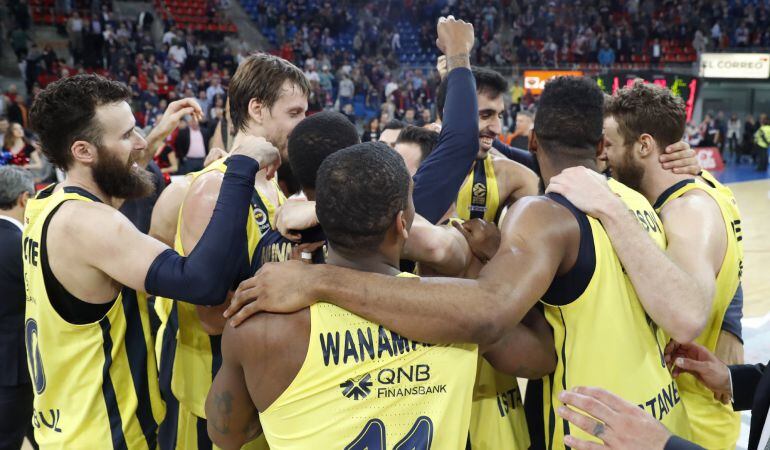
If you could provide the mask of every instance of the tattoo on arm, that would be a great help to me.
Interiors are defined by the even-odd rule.
[[[219,394],[215,394],[215,406],[218,414],[213,423],[214,428],[221,434],[229,434],[230,430],[229,425],[232,413],[232,395],[229,391],[225,391]]]
[[[463,53],[464,54],[459,54],[447,57],[447,70],[450,71],[456,68],[463,67],[470,68],[469,54]]]

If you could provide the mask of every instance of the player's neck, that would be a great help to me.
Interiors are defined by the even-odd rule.
[[[655,204],[658,198],[669,188],[680,181],[695,178],[691,175],[687,174],[676,174],[668,170],[663,169],[659,166],[647,169],[642,179],[641,184],[642,193],[651,204]],[[659,164],[656,159],[653,164]]]
[[[332,245],[328,245],[328,251],[326,263],[337,266],[349,268],[360,271],[376,273],[388,275],[398,275],[400,271],[397,266],[397,261],[392,261],[386,256],[378,252],[367,254],[353,254],[337,250]]]
[[[597,164],[595,158],[581,159],[571,159],[562,157],[560,160],[555,163],[548,161],[548,163],[542,162],[540,166],[541,176],[546,187],[549,185],[551,178],[559,174],[564,170],[568,168],[583,166],[599,173]]]
[[[73,169],[67,172],[65,180],[59,185],[62,187],[78,187],[92,194],[104,203],[113,207],[116,209],[120,208],[125,201],[125,199],[111,197],[106,194],[102,190],[94,180],[92,176],[77,169]]]

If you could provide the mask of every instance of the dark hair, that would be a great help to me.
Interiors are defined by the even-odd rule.
[[[316,184],[316,175],[321,164],[328,156],[340,150],[360,142],[356,127],[341,113],[334,111],[324,111],[307,117],[297,124],[288,137],[288,152],[292,173],[303,188],[315,189]]]
[[[320,223],[330,243],[336,248],[353,253],[358,253],[375,251],[382,242],[386,232],[393,222],[398,212],[406,209],[408,204],[410,178],[402,157],[382,142],[368,142],[352,146],[331,155],[322,163],[318,173],[316,195],[316,212]]]
[[[411,143],[419,145],[421,152],[421,162],[433,151],[438,141],[439,133],[421,127],[413,126],[408,126],[403,129],[397,137],[396,144],[403,143]]]
[[[400,130],[404,129],[407,125],[405,122],[398,120],[395,119],[391,120],[384,126],[383,131],[388,130]]]
[[[629,145],[637,140],[642,134],[647,133],[652,136],[661,149],[682,139],[686,126],[686,112],[684,102],[681,98],[676,96],[668,89],[652,84],[646,84],[638,80],[631,86],[619,90],[605,105],[605,113],[607,117],[611,116],[618,122],[618,130],[624,141],[624,145]]]
[[[73,160],[70,149],[72,143],[78,140],[87,141],[97,146],[101,145],[101,125],[94,119],[97,106],[128,101],[131,97],[131,91],[126,85],[94,74],[81,74],[59,80],[49,85],[36,96],[29,113],[31,128],[39,135],[43,152],[50,162],[63,170],[67,170]]]
[[[567,152],[576,157],[586,157],[585,151],[595,152],[603,134],[603,109],[604,95],[594,80],[584,77],[575,77],[561,76],[547,82],[540,98],[537,112],[534,122],[534,129],[539,145],[547,152]]]
[[[280,97],[282,86],[287,79],[295,85],[307,96],[310,91],[310,85],[303,72],[291,63],[279,57],[267,54],[259,53],[250,56],[240,65],[231,79],[228,89],[228,95],[231,100],[231,121],[234,128],[240,131],[244,131],[248,122],[248,106],[251,99],[255,99],[261,103],[263,107],[270,109]]]
[[[478,94],[484,94],[492,98],[496,98],[508,90],[508,84],[504,77],[499,73],[493,70],[481,67],[473,67],[472,71],[476,84],[476,90]],[[441,81],[436,93],[436,111],[439,118],[443,120],[443,111],[446,100],[448,85],[448,76]]]

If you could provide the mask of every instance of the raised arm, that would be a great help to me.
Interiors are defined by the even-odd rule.
[[[288,312],[299,310],[321,298],[415,340],[434,343],[471,342],[488,345],[500,340],[507,328],[516,325],[546,291],[565,258],[567,248],[577,245],[579,235],[577,223],[567,210],[553,201],[542,198],[531,198],[517,203],[504,220],[500,249],[481,272],[478,279],[434,278],[409,279],[359,272],[329,265],[306,265],[298,263],[267,264],[252,278],[241,283],[226,314],[234,326],[257,311]]]
[[[551,180],[548,191],[562,194],[580,209],[601,221],[611,240],[614,249],[627,272],[645,310],[654,321],[676,341],[689,342],[698,337],[706,323],[711,305],[716,273],[708,254],[715,251],[712,246],[719,241],[706,201],[691,202],[686,200],[678,205],[671,204],[664,225],[669,244],[665,252],[656,246],[633,213],[610,190],[603,176],[585,168],[570,168]]]
[[[473,26],[462,21],[443,20],[438,23],[438,46],[447,57],[448,82],[443,124],[436,147],[420,166],[414,177],[415,185],[413,194],[416,211],[430,222],[436,224],[455,200],[457,194],[475,159],[478,149],[478,122],[476,112],[478,108],[475,81],[470,69],[469,55],[474,43]]]
[[[173,132],[178,126],[182,118],[186,115],[190,115],[195,116],[199,121],[202,116],[202,112],[200,107],[196,100],[191,98],[180,99],[169,104],[161,119],[146,137],[147,146],[143,153],[141,158],[137,161],[140,167],[146,167],[155,154],[163,144],[167,136]]]

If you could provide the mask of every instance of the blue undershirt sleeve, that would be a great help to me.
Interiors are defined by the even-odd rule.
[[[455,68],[448,74],[447,96],[445,104],[442,129],[436,147],[421,165],[414,177],[414,191],[413,196],[416,212],[435,224],[440,220],[454,201],[478,153],[478,110],[475,80],[469,68]]]
[[[259,164],[251,158],[241,155],[230,156],[217,202],[212,217],[201,238],[189,256],[183,257],[170,248],[163,252],[152,262],[145,281],[145,290],[149,294],[178,299],[193,304],[210,306],[221,304],[243,268],[245,252],[247,244],[246,228],[250,200],[254,187],[255,176],[259,169]]]
[[[493,140],[493,147],[505,156],[505,157],[525,166],[534,171],[535,171],[534,157],[529,151],[507,145],[498,139]]]
[[[738,288],[725,313],[722,324],[721,329],[735,335],[741,343],[743,343],[742,334],[742,325],[741,320],[743,316],[743,295],[742,284],[739,284]]]

